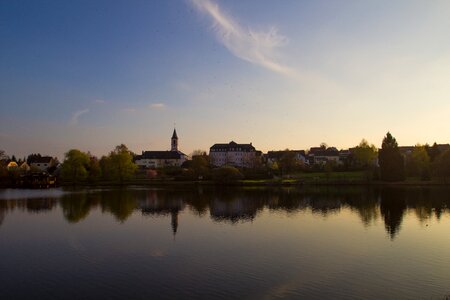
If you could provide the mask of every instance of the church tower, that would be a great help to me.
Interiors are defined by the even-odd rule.
[[[171,140],[171,151],[178,151],[178,139],[175,127],[173,133]]]

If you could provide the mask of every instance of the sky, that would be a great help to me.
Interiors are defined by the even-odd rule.
[[[313,1],[221,1],[217,0],[123,1],[0,1],[0,149],[19,158],[34,152],[63,158],[65,151],[74,148],[102,156],[123,142],[133,151],[139,153],[143,150],[169,150],[173,127],[177,129],[180,150],[187,154],[196,149],[208,150],[215,143],[235,142],[252,143],[258,150],[305,149],[323,143],[343,149],[357,145],[364,138],[379,147],[385,133],[389,130],[401,145],[450,142],[450,2],[445,0]]]

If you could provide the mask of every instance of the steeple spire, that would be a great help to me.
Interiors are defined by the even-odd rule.
[[[178,139],[175,127],[174,129],[172,137],[172,139],[175,139],[173,138]]]
[[[178,139],[175,127],[173,133],[171,140],[171,151],[178,151]]]

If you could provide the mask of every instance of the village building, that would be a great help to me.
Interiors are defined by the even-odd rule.
[[[32,170],[46,171],[51,167],[56,166],[57,162],[53,157],[47,156],[42,156],[40,157],[34,157],[30,160],[29,165]]]
[[[141,168],[153,168],[151,169],[161,168],[169,166],[181,166],[188,158],[188,156],[178,150],[178,137],[175,128],[173,134],[171,138],[171,151],[142,151],[142,154],[135,156],[135,163]]]
[[[13,170],[18,169],[18,165],[17,162],[13,161],[10,161],[7,165],[7,167],[6,165],[7,170]]]
[[[25,161],[19,166],[21,167],[19,167],[21,171],[26,172],[30,171],[31,169],[29,165],[28,165],[26,161]]]
[[[248,144],[239,144],[233,141],[229,143],[214,144],[210,149],[209,156],[211,165],[218,167],[222,166],[227,165],[238,167],[253,167],[257,162],[261,160],[261,151],[256,150],[252,143]]]
[[[267,165],[273,165],[274,163],[278,163],[283,157],[284,156],[290,153],[293,153],[296,161],[298,162],[296,163],[303,165],[308,163],[306,159],[306,155],[304,150],[283,150],[279,151],[269,151],[265,156]]]
[[[339,163],[340,161],[340,152],[334,147],[311,147],[309,151],[307,157],[310,165],[319,164],[325,164],[328,162],[332,162]]]

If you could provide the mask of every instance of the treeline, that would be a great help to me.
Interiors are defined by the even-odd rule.
[[[435,177],[446,182],[450,177],[450,149],[442,151],[436,143],[431,146],[418,144],[410,151],[402,154],[395,138],[388,132],[384,139],[378,156],[379,162],[380,179],[384,181],[403,181],[408,177],[414,177],[419,178],[424,181],[430,180]]]
[[[156,170],[148,169],[139,169],[134,162],[134,154],[123,144],[116,146],[108,155],[98,158],[88,152],[83,152],[76,149],[69,150],[65,155],[63,163],[54,165],[46,171],[58,177],[59,182],[70,184],[77,184],[105,182],[124,183],[131,180],[137,182],[150,179],[188,181],[212,181],[220,183],[229,183],[244,179],[256,180],[292,178],[301,178],[308,173],[323,173],[328,180],[328,174],[335,173],[357,171],[362,172],[363,176],[360,180],[366,182],[376,181],[397,182],[411,178],[415,180],[448,182],[450,178],[450,146],[433,144],[432,146],[419,144],[413,147],[399,147],[395,138],[388,132],[382,141],[381,149],[377,149],[374,145],[363,139],[356,147],[350,149],[349,154],[342,161],[330,160],[324,162],[308,164],[298,158],[296,151],[285,150],[281,156],[274,162],[265,161],[261,158],[255,159],[247,168],[238,168],[231,166],[213,167],[210,163],[209,157],[205,151],[197,150],[192,153],[192,159],[184,162],[182,166],[166,166]],[[15,160],[6,156],[4,151],[0,151],[0,178],[11,178],[25,172],[33,172],[34,170],[25,171],[19,167],[7,169],[8,163]],[[25,162],[40,157],[40,154],[32,154],[25,158],[16,162]]]
[[[73,183],[90,182],[92,183],[101,180],[106,180],[115,181],[122,183],[126,180],[133,178],[137,167],[133,160],[133,153],[123,144],[122,144],[115,147],[107,156],[103,156],[99,159],[88,152],[87,153],[76,149],[69,150],[65,155],[61,171],[61,179],[66,182]]]

